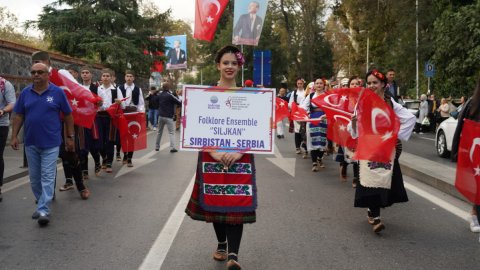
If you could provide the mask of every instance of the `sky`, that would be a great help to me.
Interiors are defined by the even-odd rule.
[[[18,19],[21,24],[29,20],[36,20],[41,12],[43,6],[55,2],[54,0],[0,0],[0,6],[7,8],[9,12],[13,13]],[[172,9],[172,17],[175,19],[179,19],[194,22],[194,14],[195,0],[149,0],[155,3],[161,12],[163,12],[170,8]],[[33,32],[27,32],[30,34],[35,35],[39,33]]]

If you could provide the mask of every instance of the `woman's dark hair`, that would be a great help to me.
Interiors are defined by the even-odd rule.
[[[355,76],[351,76],[348,81],[348,87],[350,87],[351,82],[354,80],[360,80],[359,76],[353,75]]]
[[[476,115],[480,114],[480,79],[478,79],[477,82],[475,90],[474,90],[470,108],[471,108],[470,112],[470,116],[473,117],[478,116]]]
[[[215,63],[220,63],[220,61],[223,55],[227,53],[231,53],[235,54],[236,53],[241,52],[237,47],[230,45],[226,45],[228,46],[225,46],[218,51],[217,52],[215,59]]]
[[[366,82],[368,81],[368,77],[371,75],[375,76],[378,79],[386,85],[388,81],[385,75],[381,72],[375,69],[374,69],[370,71],[366,74],[365,80]]]

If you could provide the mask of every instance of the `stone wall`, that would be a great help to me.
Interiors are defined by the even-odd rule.
[[[38,51],[38,49],[14,43],[0,39],[0,75],[11,82],[15,87],[16,91],[19,92],[29,84],[31,83],[30,75],[31,59],[31,54],[36,51]],[[60,54],[49,52],[53,68],[61,69],[70,64],[76,64],[82,66],[90,64],[85,61]],[[141,87],[144,93],[148,92],[149,81],[148,78],[136,78],[136,84]],[[100,80],[102,65],[97,64],[92,66],[93,80],[95,81]],[[123,83],[124,81],[123,74],[117,74],[117,83]]]

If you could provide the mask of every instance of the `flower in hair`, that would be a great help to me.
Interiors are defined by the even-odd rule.
[[[239,66],[243,66],[245,62],[245,60],[243,54],[240,52],[236,52],[235,55]]]
[[[376,77],[382,81],[383,81],[385,80],[385,76],[380,72],[378,70],[374,69],[373,71],[372,69],[372,74]]]

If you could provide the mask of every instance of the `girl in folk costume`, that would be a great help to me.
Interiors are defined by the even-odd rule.
[[[367,213],[367,219],[372,228],[375,233],[382,231],[385,227],[380,217],[380,208],[384,208],[396,203],[408,201],[408,196],[404,187],[402,174],[398,160],[402,150],[401,140],[397,140],[393,161],[386,164],[380,168],[369,168],[369,161],[365,160],[359,161],[360,165],[360,182],[356,189],[354,207],[368,208]],[[376,70],[372,70],[366,74],[367,88],[365,91],[373,91],[379,96],[384,99],[387,104],[393,108],[393,110],[400,121],[400,127],[397,139],[408,140],[413,130],[415,123],[415,116],[406,109],[394,101],[394,100],[385,89],[387,82],[386,76],[382,73]],[[358,137],[356,111],[349,126],[350,133],[354,138]]]
[[[314,83],[314,92],[312,92],[306,96],[301,106],[305,110],[310,113],[310,117],[311,119],[323,117],[322,118],[319,123],[315,123],[311,122],[307,123],[306,138],[307,136],[307,149],[310,151],[313,164],[312,171],[315,172],[320,168],[324,168],[325,167],[322,161],[323,156],[327,146],[327,122],[324,116],[324,113],[321,109],[311,102],[311,100],[319,96],[325,92],[325,88],[326,84],[324,79],[316,79]]]
[[[452,149],[451,156],[453,161],[457,161],[460,141],[464,124],[464,120],[467,119],[478,122],[480,122],[480,78],[477,82],[473,95],[463,106],[463,107],[459,113],[458,119],[458,123],[455,131],[452,143]],[[480,205],[474,205],[471,211],[471,215],[470,226],[471,231],[476,233],[480,232],[480,220],[478,214],[480,211]]]
[[[350,149],[346,147],[340,146],[339,145],[337,154],[335,160],[340,163],[340,176],[343,182],[347,182],[347,169],[349,164],[352,164],[353,168],[353,174],[352,187],[356,189],[359,179],[359,165],[357,161],[352,159],[355,149]],[[357,76],[351,76],[347,83],[347,88],[354,88],[361,87],[361,79]]]
[[[195,183],[190,200],[185,211],[192,219],[212,223],[218,242],[217,247],[213,254],[213,259],[219,261],[228,260],[226,269],[233,270],[242,269],[237,259],[243,230],[243,224],[256,222],[256,211],[257,204],[255,176],[255,165],[253,155],[236,152],[199,152]],[[228,88],[236,87],[235,79],[239,69],[244,64],[244,59],[239,49],[233,46],[226,46],[218,51],[215,59],[217,68],[221,74],[218,86]],[[230,185],[235,186],[231,193],[222,196],[215,192],[217,187]]]

